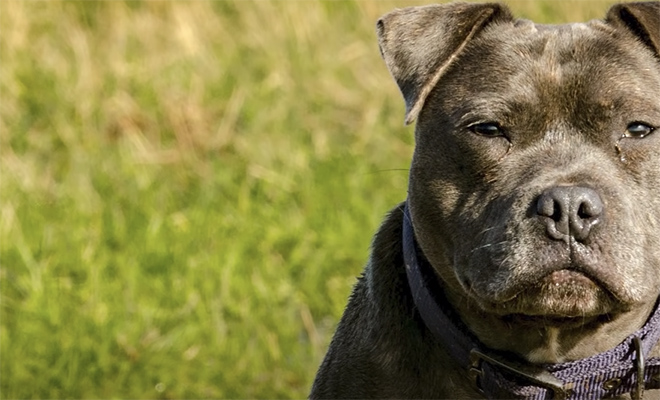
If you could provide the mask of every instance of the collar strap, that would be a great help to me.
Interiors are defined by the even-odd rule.
[[[593,399],[632,393],[634,398],[641,398],[643,390],[660,388],[660,358],[645,359],[660,338],[660,308],[658,304],[644,326],[614,348],[602,353],[583,359],[564,363],[539,365],[517,360],[487,348],[467,329],[443,297],[433,269],[419,249],[415,240],[407,202],[404,207],[403,238],[404,259],[408,281],[415,304],[426,326],[443,345],[450,356],[471,376],[476,387],[488,398],[514,397],[532,400],[553,399],[575,400],[588,398]]]

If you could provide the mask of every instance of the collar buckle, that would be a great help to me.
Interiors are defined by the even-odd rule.
[[[492,355],[488,355],[474,347],[470,352],[470,360],[469,373],[474,385],[483,393],[483,388],[482,383],[485,375],[482,367],[484,362],[490,365],[508,373],[523,381],[545,389],[551,392],[553,400],[567,400],[570,395],[570,389],[564,388],[563,382],[547,371],[541,368],[537,370],[531,371],[529,367],[517,362],[509,360],[505,362]]]
[[[639,336],[635,336],[633,339],[633,347],[635,351],[635,359],[634,361],[636,377],[636,384],[631,397],[635,400],[642,400],[645,387],[645,358],[643,352],[642,346],[642,342]]]

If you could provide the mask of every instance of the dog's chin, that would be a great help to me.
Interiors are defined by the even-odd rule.
[[[498,314],[521,317],[530,321],[539,320],[546,324],[558,323],[563,325],[571,321],[582,321],[614,312],[621,306],[607,289],[593,279],[580,272],[565,269],[552,272],[540,280],[522,288],[515,296],[503,302],[492,304],[490,308]]]

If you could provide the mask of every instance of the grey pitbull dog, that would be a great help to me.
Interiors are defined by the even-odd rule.
[[[660,2],[614,4],[604,20],[564,25],[541,25],[514,19],[505,5],[464,3],[406,8],[392,11],[376,23],[382,55],[406,102],[406,123],[417,122],[407,201],[391,211],[373,240],[371,259],[358,281],[313,386],[310,398],[527,398],[531,399],[660,398],[660,313],[657,302],[660,291]]]

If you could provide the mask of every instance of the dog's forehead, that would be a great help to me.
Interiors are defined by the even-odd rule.
[[[601,21],[593,21],[576,23],[558,24],[544,24],[536,23],[530,20],[524,19],[517,19],[513,26],[520,31],[526,32],[529,34],[543,32],[555,35],[561,32],[568,33],[575,31],[580,31],[585,32],[591,29],[595,25],[602,27],[603,25]]]
[[[468,44],[453,66],[439,81],[429,101],[429,110],[438,110],[462,123],[488,119],[507,123],[524,118],[520,111],[533,109],[535,117],[547,125],[566,124],[580,126],[587,124],[605,124],[621,115],[638,120],[660,121],[660,72],[654,55],[641,43],[629,36],[618,33],[610,26],[600,21],[559,25],[541,25],[522,20],[515,23],[494,24]]]
[[[520,19],[514,24],[498,24],[488,28],[466,48],[464,56],[459,58],[455,73],[463,76],[458,79],[448,79],[450,86],[458,85],[469,91],[478,91],[482,93],[506,93],[508,88],[515,86],[518,94],[536,96],[542,92],[548,95],[569,92],[596,99],[629,98],[637,93],[640,97],[649,96],[657,99],[660,88],[660,76],[655,58],[640,42],[615,33],[610,26],[601,21],[555,25],[543,25]],[[480,86],[466,83],[480,81]],[[483,71],[492,71],[486,75]]]
[[[534,78],[546,84],[566,85],[571,78],[581,79],[579,75],[602,72],[615,64],[620,55],[619,51],[609,43],[609,37],[603,34],[602,30],[595,29],[587,23],[571,23],[573,24],[551,25],[533,24],[514,27],[510,40],[502,41],[500,34],[495,47],[499,44],[502,48],[501,54],[501,63],[509,63],[508,67],[518,67],[525,66],[518,72],[527,72],[527,79]],[[602,63],[605,59],[610,60],[606,63]]]
[[[530,61],[542,61],[544,69],[556,63],[569,63],[577,61],[590,59],[594,56],[616,58],[620,51],[619,47],[613,39],[613,30],[600,21],[592,21],[585,23],[558,24],[554,25],[537,24],[527,20],[519,20],[513,24],[495,24],[487,29],[483,33],[480,38],[474,41],[477,46],[484,45],[493,49],[506,62],[505,57],[517,58],[516,63],[522,59]],[[593,61],[587,64],[594,65]]]

